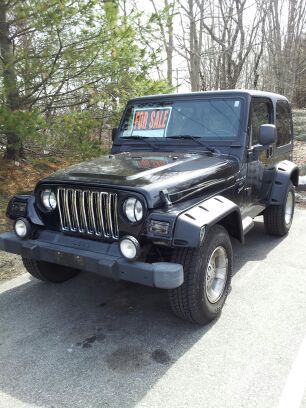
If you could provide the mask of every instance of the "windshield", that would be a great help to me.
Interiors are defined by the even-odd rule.
[[[161,138],[183,136],[199,137],[209,140],[226,140],[235,139],[238,135],[240,128],[242,104],[242,100],[238,98],[230,98],[211,98],[207,99],[169,102],[169,101],[138,103],[130,106],[126,112],[119,134],[120,137],[134,137]]]

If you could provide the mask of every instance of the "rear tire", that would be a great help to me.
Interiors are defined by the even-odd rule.
[[[295,192],[293,184],[290,182],[288,185],[283,204],[277,205],[272,205],[265,209],[264,214],[264,223],[266,231],[268,234],[276,236],[285,236],[289,232],[292,222],[294,213],[295,203]]]
[[[224,227],[215,224],[208,232],[200,248],[193,249],[189,248],[175,249],[172,256],[172,262],[183,264],[184,270],[184,283],[179,287],[169,291],[169,298],[172,311],[179,317],[185,320],[203,325],[208,323],[220,315],[221,311],[226,299],[230,285],[233,267],[233,254],[231,242],[228,234]]]
[[[34,277],[42,281],[48,281],[54,283],[61,283],[72,278],[78,274],[79,270],[60,265],[42,261],[37,261],[32,259],[26,258],[22,258],[24,266],[29,273]]]

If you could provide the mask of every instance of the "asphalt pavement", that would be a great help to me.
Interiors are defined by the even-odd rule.
[[[126,283],[108,281],[94,275],[82,273],[72,280],[60,285],[39,282],[24,274],[0,285],[0,408],[36,407],[57,408],[122,407],[175,407],[236,408],[240,407],[289,408],[306,407],[305,385],[306,371],[306,210],[298,209],[289,236],[281,239],[266,236],[262,221],[256,222],[255,228],[247,235],[245,246],[234,241],[235,269],[231,291],[221,316],[217,321],[206,327],[195,326],[174,317],[169,310],[167,292]]]

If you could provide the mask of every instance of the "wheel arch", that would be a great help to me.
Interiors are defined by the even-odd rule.
[[[297,166],[292,172],[290,176],[291,182],[292,180],[293,185],[297,187],[299,183],[299,170]]]
[[[285,195],[288,187],[288,183],[292,182],[294,186],[298,186],[299,180],[299,170],[297,165],[290,161],[286,160],[279,163],[275,166],[275,175],[273,180],[272,185],[270,196],[267,205],[280,205],[283,201],[285,199]]]
[[[173,237],[173,247],[188,247],[195,248],[200,246],[209,228],[217,224],[222,225],[228,232],[232,236],[244,243],[244,238],[241,215],[239,207],[232,201],[222,196],[218,195],[201,202],[180,214],[176,221]]]
[[[235,210],[228,214],[220,220],[219,219],[218,224],[222,225],[227,231],[229,235],[237,239],[242,243],[244,242],[244,236],[243,232],[241,216],[240,211]]]

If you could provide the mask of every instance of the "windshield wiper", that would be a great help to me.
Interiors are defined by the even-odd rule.
[[[179,135],[177,136],[168,136],[165,138],[170,139],[189,139],[194,141],[204,147],[209,151],[213,153],[218,153],[218,151],[216,148],[212,147],[209,146],[204,143],[200,140],[201,138],[200,136],[184,135]]]
[[[159,147],[155,144],[152,142],[148,140],[148,137],[139,135],[133,135],[135,136],[131,136],[121,137],[121,139],[129,140],[128,139],[138,140],[142,140],[149,145],[155,150],[159,150]]]

